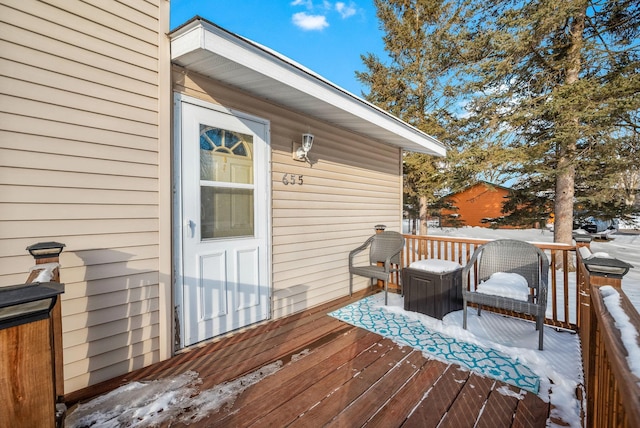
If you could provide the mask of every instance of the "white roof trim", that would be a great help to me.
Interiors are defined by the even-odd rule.
[[[181,66],[293,110],[298,111],[339,127],[379,141],[401,147],[405,150],[442,156],[447,153],[441,142],[383,110],[343,89],[295,62],[263,46],[225,30],[209,21],[197,17],[170,33],[172,62]]]

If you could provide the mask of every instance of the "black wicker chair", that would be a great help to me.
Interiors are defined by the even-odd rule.
[[[388,302],[388,285],[389,275],[393,272],[400,271],[400,254],[404,246],[404,238],[400,233],[391,231],[384,231],[368,238],[366,242],[349,253],[349,267],[350,279],[349,290],[351,295],[353,291],[353,274],[370,278],[373,286],[373,280],[380,280],[384,281],[385,300],[385,306]],[[354,259],[357,254],[368,248],[369,246],[369,263],[366,265],[354,265]]]
[[[539,350],[543,349],[543,330],[547,300],[549,262],[544,252],[535,246],[523,241],[504,239],[489,242],[476,249],[468,263],[462,270],[463,322],[463,328],[467,329],[467,303],[474,303],[478,305],[478,315],[480,315],[482,305],[534,316],[536,320],[536,328],[539,332]],[[475,288],[469,286],[470,271],[472,271],[477,261],[477,277],[476,284],[488,280],[492,274],[499,272],[510,273],[517,273],[526,279],[531,293],[527,301],[501,296],[477,292]]]

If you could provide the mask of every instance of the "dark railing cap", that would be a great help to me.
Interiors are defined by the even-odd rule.
[[[49,241],[45,242],[41,242],[31,245],[25,249],[29,251],[34,250],[40,250],[58,248],[64,248],[66,245],[63,243],[61,243],[53,241]]]
[[[616,278],[621,278],[628,273],[629,269],[634,267],[634,266],[624,261],[615,258],[598,256],[596,252],[589,257],[581,259],[589,272],[597,275]]]
[[[58,256],[66,245],[65,244],[53,241],[46,242],[40,242],[29,246],[25,249],[36,259],[40,259]]]
[[[64,292],[64,284],[53,282],[45,283],[33,283],[4,287],[0,287],[0,329],[11,327],[29,322],[41,320],[47,318],[51,309],[55,303],[58,295]]]
[[[588,232],[584,231],[580,232],[581,231],[574,231],[572,235],[573,238],[576,243],[587,243],[591,242],[593,238],[592,237]]]

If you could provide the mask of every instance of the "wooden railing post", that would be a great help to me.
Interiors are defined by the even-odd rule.
[[[587,246],[581,245],[577,251],[578,286],[580,290],[580,305],[578,317],[578,325],[583,355],[583,363],[587,399],[586,420],[586,427],[630,427],[640,423],[640,417],[637,407],[640,396],[638,387],[632,388],[635,383],[632,379],[620,345],[620,341],[615,332],[616,327],[603,303],[600,288],[604,286],[612,286],[620,295],[624,306],[638,327],[640,317],[628,300],[621,287],[623,277],[631,266],[627,263],[616,259],[595,257]]]
[[[581,342],[583,349],[589,349],[590,336],[591,312],[590,308],[591,302],[591,291],[588,278],[589,274],[582,260],[582,256],[585,252],[580,248],[585,248],[590,251],[590,243],[592,239],[590,235],[574,235],[574,239],[576,243],[576,282],[578,309],[576,315],[576,323]],[[585,368],[585,380],[587,375]]]
[[[62,332],[61,298],[58,298],[51,312],[51,319],[53,343],[55,395],[57,403],[63,403],[64,391],[64,374]],[[35,259],[35,265],[32,269],[26,283],[30,283],[35,281],[45,265],[52,264],[59,264],[59,256],[66,244],[55,242],[42,242],[30,246],[26,248]],[[52,275],[49,281],[60,283],[59,267],[52,268]],[[63,414],[65,409],[62,409]]]

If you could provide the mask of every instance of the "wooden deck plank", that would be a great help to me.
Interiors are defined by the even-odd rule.
[[[395,347],[392,351],[366,369],[366,376],[363,372],[356,373],[349,381],[325,396],[314,407],[310,408],[288,426],[293,427],[323,426],[330,421],[345,408],[345,403],[351,403],[371,387],[372,382],[376,382],[388,373],[390,364],[395,364],[393,361],[397,362],[406,355],[406,350]]]
[[[353,297],[346,296],[293,315],[264,323],[205,342],[193,346],[177,354],[171,358],[91,386],[71,393],[65,394],[64,401],[70,406],[76,403],[110,391],[128,382],[140,380],[152,380],[179,372],[177,366],[205,356],[212,359],[211,355],[222,349],[233,347],[237,350],[251,347],[274,336],[279,336],[287,332],[296,332],[299,327],[325,317],[327,313],[372,294],[369,290],[362,292],[354,293]]]
[[[458,428],[473,427],[477,420],[490,393],[492,387],[496,381],[472,372],[460,393],[440,423],[439,427],[446,428]]]
[[[456,366],[449,365],[444,373],[434,384],[432,388],[428,391],[426,396],[408,417],[403,427],[418,427],[427,428],[437,426],[443,416],[448,410],[456,398],[470,374],[467,370],[463,370]]]
[[[519,389],[510,385],[505,385],[497,381],[490,394],[484,409],[477,423],[476,428],[507,428],[512,426],[514,413],[519,401],[515,395],[508,395],[505,390],[509,390],[514,394],[519,394]],[[501,392],[503,388],[505,392]]]
[[[396,346],[390,341],[385,341],[382,352],[378,347],[379,342],[374,344],[366,350],[325,376],[316,376],[317,369],[295,379],[283,388],[287,394],[282,397],[281,403],[270,411],[262,413],[251,426],[283,426],[292,421],[301,413],[309,408],[321,398],[329,394],[331,390],[349,381],[355,373],[361,371],[382,358],[386,352],[393,350]]]
[[[380,340],[379,336],[364,330],[351,327],[348,331],[310,351],[307,355],[298,359],[294,359],[277,372],[277,376],[268,376],[239,395],[232,404],[216,413],[209,414],[207,418],[199,423],[203,426],[224,426],[239,416],[230,414],[239,412],[243,418],[250,422],[251,408],[258,405],[267,397],[272,398],[278,393],[278,389],[283,387],[289,381],[298,377],[304,377],[307,372],[317,367],[323,367],[328,370],[343,361],[350,360]],[[275,405],[276,401],[268,400],[261,405],[266,408],[268,404]],[[181,427],[186,425],[173,423],[172,427]]]
[[[549,414],[549,404],[544,402],[533,393],[526,393],[523,399],[518,402],[514,419],[513,428],[522,428],[541,427],[546,425],[546,420]]]
[[[340,323],[330,317],[325,316],[314,321],[301,324],[294,330],[284,329],[284,331],[278,329],[267,332],[263,335],[249,338],[240,342],[233,343],[226,346],[213,349],[209,352],[196,358],[191,358],[187,361],[181,364],[174,365],[169,369],[155,374],[155,376],[165,376],[184,372],[188,370],[198,371],[201,366],[213,359],[217,361],[216,369],[222,369],[228,367],[229,359],[237,356],[249,354],[254,355],[268,351],[289,342],[282,335],[287,335],[294,340],[300,340],[300,336],[304,336],[305,340],[310,332],[313,337],[314,331],[318,334],[323,334],[325,326],[329,325],[331,329],[338,328]]]
[[[336,368],[349,363],[369,349],[380,341],[380,337],[372,334],[367,334],[351,344],[336,352],[327,352],[327,347],[316,353],[320,356],[315,359],[313,354],[300,359],[290,366],[279,371],[276,376],[269,377],[253,387],[246,390],[227,411],[223,418],[216,421],[211,421],[210,426],[245,426],[252,423],[267,413],[272,411],[288,399],[302,393],[320,379],[332,373]],[[300,370],[297,366],[303,366],[305,370]],[[265,397],[270,397],[266,401]]]
[[[209,388],[219,383],[236,378],[268,364],[280,360],[285,356],[301,351],[308,345],[331,333],[338,331],[345,331],[350,328],[333,319],[329,319],[329,322],[319,321],[308,326],[301,335],[292,335],[286,338],[277,338],[269,339],[265,344],[241,350],[240,352],[230,353],[221,358],[214,357],[201,359],[194,367],[190,365],[184,368],[198,372],[203,381],[202,388]]]
[[[338,427],[353,426],[354,423],[361,424],[373,417],[378,410],[401,388],[416,371],[416,367],[424,365],[425,359],[419,351],[412,350],[404,355],[407,355],[394,365],[389,367],[388,371],[384,377],[375,383],[369,382],[371,386],[365,393],[361,395],[325,426]]]
[[[179,422],[177,417],[163,425],[167,427],[258,426],[365,426],[379,427],[420,426],[471,426],[477,418],[477,426],[495,428],[506,426],[543,427],[549,412],[549,405],[533,394],[509,386],[512,391],[524,395],[522,400],[497,390],[508,387],[503,383],[487,379],[456,366],[425,358],[421,352],[408,347],[401,347],[378,335],[336,320],[326,315],[330,311],[363,297],[362,294],[351,299],[345,298],[300,314],[257,326],[229,337],[215,340],[184,352],[171,359],[101,384],[82,393],[73,393],[71,397],[96,395],[119,386],[126,380],[149,380],[169,377],[193,370],[198,372],[200,392],[214,388],[275,362],[283,364],[280,369],[238,393],[234,400],[198,421]]]
[[[345,402],[351,402],[371,385],[388,373],[389,365],[395,364],[404,358],[408,352],[387,339],[383,339],[353,360],[345,364],[329,375],[315,383],[301,394],[293,397],[277,409],[258,420],[253,426],[287,426],[305,412],[312,408],[317,409],[325,409],[329,401],[341,403],[343,407]],[[332,409],[319,414],[325,419],[330,419],[337,413]],[[322,424],[308,422],[305,426],[317,426]]]
[[[442,362],[435,360],[428,360],[418,371],[394,396],[390,401],[386,403],[374,417],[367,423],[367,427],[374,427],[385,428],[402,425],[412,410],[422,399],[424,395],[444,372],[448,365]]]

